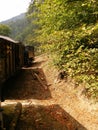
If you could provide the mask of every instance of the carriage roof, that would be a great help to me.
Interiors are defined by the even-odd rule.
[[[14,43],[19,43],[19,41],[16,41],[12,39],[11,38],[6,36],[0,35],[0,41],[1,39],[7,41]]]

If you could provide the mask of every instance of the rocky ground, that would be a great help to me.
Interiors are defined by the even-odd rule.
[[[67,78],[62,80],[58,79],[58,71],[52,66],[50,58],[44,55],[43,55],[36,57],[34,62],[32,66],[30,67],[24,67],[20,73],[12,79],[6,83],[6,91],[4,92],[6,100],[1,104],[4,108],[4,119],[5,117],[4,123],[8,128],[10,123],[14,116],[14,112],[13,112],[15,104],[18,102],[22,103],[22,112],[18,121],[17,124],[16,130],[98,130],[98,103],[93,103],[93,101],[89,101],[85,96],[81,95],[81,91],[82,89],[78,87],[73,83],[71,79]]]

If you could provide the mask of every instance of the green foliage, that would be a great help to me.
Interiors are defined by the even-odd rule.
[[[87,0],[78,1],[80,0],[74,1],[66,0],[54,0],[53,2],[49,0],[44,2],[45,3],[41,5],[40,9],[41,13],[39,17],[40,18],[40,22],[39,22],[42,27],[40,38],[42,43],[50,45],[49,50],[51,52],[53,59],[55,65],[62,69],[66,70],[66,72],[78,82],[80,83],[84,83],[88,91],[87,90],[87,95],[93,96],[97,97],[98,95],[98,37],[97,39],[98,33],[98,26],[97,22],[98,18],[98,12],[97,14],[98,8],[98,2],[96,1]]]
[[[6,25],[2,24],[0,24],[0,35],[2,35],[9,36],[11,32],[10,27]]]

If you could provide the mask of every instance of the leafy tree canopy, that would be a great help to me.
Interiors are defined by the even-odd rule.
[[[9,36],[11,32],[11,30],[9,26],[2,24],[0,24],[0,35],[2,35]]]

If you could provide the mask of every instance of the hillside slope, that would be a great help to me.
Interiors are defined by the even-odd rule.
[[[22,43],[25,37],[24,35],[23,37],[23,33],[26,28],[27,28],[28,24],[27,17],[26,19],[26,15],[27,14],[23,13],[17,16],[2,22],[0,23],[3,24],[8,25],[10,27],[11,31],[10,37],[11,37],[16,40],[22,41]]]
[[[23,19],[25,17],[25,13],[23,13],[19,15],[11,18],[7,20],[0,22],[0,23],[4,24],[8,24],[8,23],[13,21],[14,22],[20,19]]]

